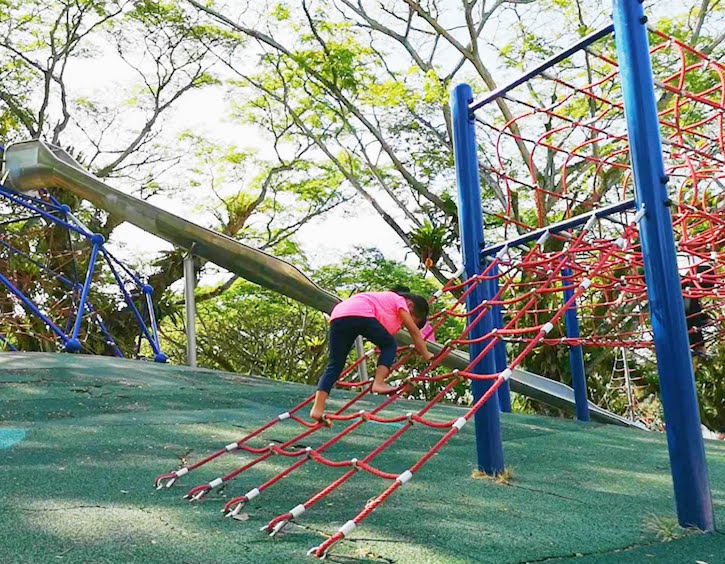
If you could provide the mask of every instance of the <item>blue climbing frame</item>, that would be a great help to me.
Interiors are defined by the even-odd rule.
[[[91,254],[84,282],[80,284],[74,264],[74,281],[0,238],[0,245],[8,255],[21,257],[54,278],[66,288],[73,304],[74,312],[67,320],[64,327],[59,326],[13,283],[8,274],[0,273],[0,284],[19,300],[27,311],[44,322],[58,337],[67,352],[79,352],[82,348],[79,336],[85,318],[89,318],[96,324],[116,356],[124,357],[97,311],[89,301],[89,294],[93,281],[98,259],[102,257],[108,266],[126,302],[139,324],[141,335],[147,339],[154,353],[154,359],[158,362],[165,362],[167,357],[161,350],[151,298],[151,287],[145,284],[129,269],[115,258],[105,247],[105,241],[101,235],[93,233],[71,213],[70,208],[46,193],[40,198],[17,192],[0,184],[0,199],[28,211],[28,216],[15,220],[7,220],[4,224],[35,218],[60,226],[77,235],[86,238],[91,244]],[[146,311],[151,327],[150,331],[128,290],[120,272],[124,273],[138,289],[143,298]],[[0,345],[13,351],[17,350],[6,336],[0,336]]]
[[[678,520],[682,526],[695,526],[704,531],[714,531],[714,518],[679,276],[667,190],[645,16],[640,0],[613,0],[613,24],[595,32],[510,83],[474,102],[471,87],[465,84],[458,85],[451,94],[455,164],[459,199],[459,213],[463,260],[467,277],[481,273],[482,256],[494,254],[506,245],[512,246],[536,239],[538,235],[532,233],[500,245],[484,247],[482,213],[474,121],[474,112],[598,40],[614,32],[624,103],[635,188],[635,201],[626,201],[547,228],[551,232],[564,230],[586,221],[588,216],[604,217],[634,207],[645,212],[639,227],[670,458]],[[504,464],[501,444],[498,401],[491,401],[476,415],[476,434],[479,469],[491,474],[499,473]],[[470,310],[491,296],[492,284],[486,284],[468,297],[467,306]],[[477,368],[483,373],[494,373],[499,369],[492,353]],[[486,315],[473,337],[487,334],[493,323]],[[567,331],[573,320],[570,309],[567,313]],[[585,401],[587,392],[580,381],[579,390]],[[473,388],[474,397],[480,397],[481,389]],[[472,358],[481,350],[473,347],[470,353]]]

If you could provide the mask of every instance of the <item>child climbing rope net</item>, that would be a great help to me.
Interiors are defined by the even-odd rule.
[[[389,483],[338,530],[309,553],[322,558],[394,493],[410,481],[467,423],[526,360],[549,347],[572,346],[639,350],[644,358],[653,359],[653,341],[637,225],[646,210],[633,211],[631,175],[622,103],[616,99],[617,65],[607,44],[588,49],[586,55],[599,59],[605,72],[595,81],[579,86],[563,72],[540,77],[555,100],[548,105],[512,91],[505,95],[507,102],[525,109],[502,126],[484,115],[475,117],[492,145],[482,166],[492,185],[501,186],[506,210],[498,215],[499,233],[504,240],[517,239],[482,250],[485,261],[482,273],[459,282],[454,278],[433,297],[432,306],[443,293],[450,293],[453,304],[431,316],[434,331],[451,315],[467,319],[466,329],[456,338],[446,342],[428,365],[408,381],[442,383],[442,387],[430,400],[403,415],[388,414],[391,407],[405,401],[402,382],[394,393],[370,410],[358,409],[371,390],[373,381],[353,382],[346,379],[363,359],[346,369],[337,384],[356,393],[327,418],[343,427],[330,438],[304,448],[294,448],[300,440],[314,441],[323,424],[306,422],[298,413],[313,401],[314,396],[198,462],[157,477],[156,487],[170,486],[185,475],[230,452],[243,451],[250,459],[233,471],[189,490],[185,497],[196,501],[274,456],[285,467],[255,487],[225,503],[224,512],[231,517],[308,463],[340,470],[340,475],[307,499],[300,499],[286,512],[272,519],[263,529],[273,536],[307,513],[362,471]],[[722,330],[725,217],[721,212],[725,172],[725,146],[723,128],[725,113],[725,67],[674,38],[653,30],[652,56],[670,62],[673,70],[657,82],[669,101],[660,112],[661,126],[666,133],[666,157],[669,177],[681,180],[671,203],[678,248],[682,261],[684,296],[699,300],[714,322],[707,338]],[[443,431],[440,438],[401,474],[380,468],[377,458],[417,424]],[[358,458],[334,459],[326,453],[334,445],[360,431],[370,421],[403,424],[375,448]],[[432,416],[434,409],[458,383],[476,380],[488,382],[487,390],[455,419],[442,421]],[[513,351],[505,369],[493,374],[481,374],[480,363],[502,341]],[[263,434],[285,421],[302,426],[302,431],[286,441],[252,446]],[[451,354],[474,343],[483,347],[463,369],[437,372]],[[467,296],[479,286],[497,281],[498,291],[469,311],[461,310]],[[504,323],[477,338],[470,333],[496,306],[504,309]],[[584,329],[579,337],[567,337],[561,323],[566,311],[577,306]],[[400,359],[391,367],[390,379],[410,361],[413,351],[399,348]],[[524,165],[517,168],[511,155],[525,154]],[[699,82],[688,78],[693,73],[704,73],[709,80]],[[554,229],[557,220],[582,219]],[[688,84],[701,85],[693,92],[687,90]],[[535,210],[528,218],[522,210]]]

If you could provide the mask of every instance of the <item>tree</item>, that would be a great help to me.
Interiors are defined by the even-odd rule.
[[[338,189],[340,174],[330,167],[304,158],[310,144],[296,145],[288,156],[277,151],[271,159],[187,132],[177,139],[166,118],[187,93],[217,84],[211,49],[223,50],[239,44],[243,37],[205,23],[186,2],[99,0],[32,2],[7,1],[0,5],[0,72],[0,118],[4,143],[26,138],[41,138],[65,147],[96,175],[148,199],[161,193],[182,195],[208,217],[212,227],[264,249],[273,249],[280,254],[296,254],[295,234],[303,224],[345,201]],[[136,80],[124,88],[80,95],[78,85],[68,78],[84,61],[107,60],[108,64],[131,70]],[[162,300],[163,292],[182,276],[182,250],[164,253],[152,267],[137,265],[148,274],[162,315],[172,314],[179,305]],[[68,193],[54,194],[84,220],[90,229],[109,239],[121,220],[87,206]],[[124,307],[108,320],[119,340],[132,343],[135,330],[133,312]],[[69,250],[66,237],[54,237],[51,245],[36,246],[59,262]],[[13,269],[14,276],[34,275],[28,264]],[[50,280],[43,280],[36,295],[58,291],[49,287]],[[88,241],[77,241],[81,253],[89,250]],[[220,293],[234,281],[234,277],[215,291]]]

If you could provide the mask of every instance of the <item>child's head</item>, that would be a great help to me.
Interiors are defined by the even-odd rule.
[[[429,312],[429,305],[425,297],[417,294],[402,292],[398,293],[406,299],[406,300],[410,313],[419,329],[421,329],[425,326]]]
[[[391,288],[391,291],[402,295],[403,294],[409,294],[412,292],[411,291],[410,287],[402,285],[396,285]]]

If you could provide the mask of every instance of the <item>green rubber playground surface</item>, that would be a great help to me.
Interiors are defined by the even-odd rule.
[[[290,463],[273,456],[200,503],[192,504],[180,498],[191,487],[211,480],[242,464],[250,455],[229,454],[186,476],[171,488],[157,491],[151,485],[156,475],[194,461],[235,440],[298,403],[313,390],[304,386],[218,372],[95,357],[41,354],[0,354],[0,563],[28,562],[261,563],[313,561],[304,555],[353,516],[388,483],[362,472],[311,510],[281,538],[270,538],[258,529],[272,518],[296,506],[342,473],[309,463],[252,501],[235,520],[221,516],[224,501],[258,486]],[[676,529],[665,436],[630,429],[533,416],[502,415],[505,455],[514,475],[508,486],[472,478],[474,447],[473,425],[468,425],[407,484],[382,505],[346,540],[335,546],[328,560],[340,562],[453,563],[575,562],[580,563],[725,563],[725,444],[706,441],[717,521],[722,531],[708,536]],[[442,432],[415,426],[374,462],[377,467],[396,474],[405,470],[438,439]],[[327,452],[332,459],[361,458],[395,430],[394,426],[368,423]],[[253,446],[287,440],[300,426],[287,420],[267,431]],[[344,427],[340,424],[307,438],[300,446],[316,446]],[[443,420],[458,416],[461,410],[447,406],[432,413]],[[396,410],[402,413],[417,408],[417,403],[405,401]],[[340,403],[347,395],[336,391],[333,399]]]

